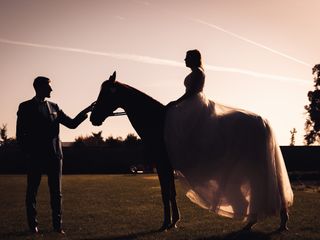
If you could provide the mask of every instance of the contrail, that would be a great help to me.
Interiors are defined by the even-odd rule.
[[[177,61],[146,56],[141,55],[129,54],[125,54],[105,52],[93,51],[84,49],[64,47],[33,43],[28,42],[16,41],[0,38],[0,43],[15,45],[48,49],[80,53],[103,56],[109,57],[122,60],[126,60],[149,64],[162,65],[176,67],[182,67],[186,66],[182,63]],[[306,85],[306,84],[310,85],[309,81],[302,79],[283,76],[267,74],[243,69],[235,68],[224,67],[211,65],[205,65],[205,69],[213,71],[228,72],[237,73],[257,77],[271,79],[281,81],[285,81],[294,82]]]
[[[162,59],[152,57],[130,54],[123,54],[115,53],[101,52],[82,49],[56,46],[41,44],[26,42],[18,41],[14,41],[6,39],[0,38],[0,42],[8,44],[25,46],[32,47],[48,49],[64,51],[70,52],[83,53],[93,55],[97,55],[111,57],[116,59],[127,60],[128,60],[145,63],[162,65],[173,66],[183,67],[183,64],[176,61],[174,61]]]
[[[289,77],[277,75],[268,74],[264,73],[257,72],[243,69],[226,67],[217,66],[209,65],[205,65],[205,69],[217,72],[230,72],[242,74],[247,75],[254,77],[270,79],[285,82],[293,82],[304,85],[310,85],[310,81],[303,79]]]
[[[201,19],[185,17],[183,18],[202,24],[220,31],[232,36],[236,38],[266,50],[278,55],[284,57],[300,64],[304,65],[308,67],[312,67],[312,65],[308,63],[286,54],[266,46],[262,44],[256,42],[237,34],[227,30],[221,27],[202,20]],[[134,2],[142,4],[146,2],[143,1],[133,0]],[[162,9],[162,11],[172,13],[172,11],[167,9]],[[148,1],[148,4],[146,5],[151,5]]]
[[[276,50],[256,42],[229,31],[214,24],[209,23],[199,19],[191,19],[191,20],[196,22],[202,24],[220,31],[239,39],[246,42],[256,46],[264,49],[281,56],[296,62],[306,66],[311,67],[311,64],[310,64],[298,59]]]

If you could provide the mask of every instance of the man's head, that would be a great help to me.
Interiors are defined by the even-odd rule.
[[[34,79],[33,86],[36,92],[36,95],[41,98],[50,98],[50,94],[52,90],[51,86],[50,85],[50,79],[46,77],[40,76],[38,76],[38,77]]]

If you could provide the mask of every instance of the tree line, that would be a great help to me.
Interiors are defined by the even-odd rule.
[[[125,139],[124,139],[120,137],[116,137],[110,136],[105,139],[102,136],[102,131],[97,132],[99,133],[92,133],[92,135],[83,137],[84,136],[80,136],[76,138],[72,146],[75,147],[97,146],[108,147],[114,147],[129,146],[127,147],[140,145],[142,143],[140,138],[134,134],[133,133],[129,133],[126,137]]]
[[[129,133],[124,139],[121,137],[116,137],[110,136],[105,139],[104,139],[102,135],[102,131],[100,131],[97,133],[92,132],[91,135],[87,136],[80,136],[76,137],[71,147],[84,147],[88,146],[89,147],[96,146],[109,147],[132,146],[136,146],[140,144],[141,144],[141,139],[136,135],[132,133]],[[2,124],[2,127],[0,127],[0,147],[9,146],[16,146],[17,142],[15,138],[9,137],[8,138],[7,129],[7,124]]]

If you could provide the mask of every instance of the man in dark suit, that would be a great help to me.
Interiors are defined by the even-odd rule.
[[[50,98],[50,94],[52,90],[49,78],[40,76],[34,79],[33,85],[36,93],[35,97],[20,104],[17,114],[17,125],[16,134],[17,140],[27,158],[27,180],[26,201],[27,219],[30,230],[34,233],[38,233],[38,223],[36,217],[36,197],[42,174],[46,173],[48,177],[48,183],[50,194],[50,200],[52,212],[52,221],[54,231],[63,234],[61,201],[62,197],[61,190],[62,159],[63,157],[60,138],[59,140],[59,125],[60,123],[69,128],[74,129],[87,118],[87,113],[91,111],[92,105],[86,108],[82,111],[73,119],[69,118],[54,102],[45,101],[45,98]]]

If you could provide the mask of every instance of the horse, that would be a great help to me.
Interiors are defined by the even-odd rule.
[[[164,105],[146,94],[128,85],[116,81],[116,71],[108,79],[102,83],[100,92],[91,113],[90,120],[94,126],[100,126],[107,117],[114,115],[114,111],[118,108],[122,108],[125,112],[133,127],[145,145],[150,157],[154,158],[156,168],[161,189],[164,217],[163,223],[159,230],[162,231],[177,227],[177,223],[180,219],[179,210],[176,201],[176,195],[173,169],[166,150],[164,139],[164,125],[166,109]]]

